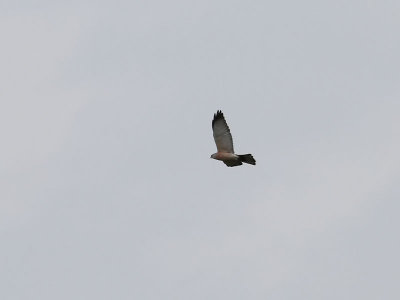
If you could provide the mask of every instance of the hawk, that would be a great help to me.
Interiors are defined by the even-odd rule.
[[[228,167],[232,167],[242,165],[243,162],[248,164],[255,165],[256,161],[251,154],[238,155],[234,153],[233,142],[231,133],[223,114],[221,110],[218,110],[213,119],[212,124],[213,134],[217,149],[217,153],[212,154],[210,158],[223,161]]]

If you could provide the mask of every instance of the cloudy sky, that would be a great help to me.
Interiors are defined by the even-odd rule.
[[[0,96],[1,175],[0,204],[0,298],[9,300],[30,299],[52,300],[89,299],[194,299],[308,299],[400,299],[399,181],[400,177],[400,1],[377,1],[237,1],[233,0],[195,1],[170,0],[126,1],[6,1],[0,3]],[[230,168],[208,157],[215,151],[210,122],[217,109],[223,110],[232,132],[237,153],[253,153],[258,165]]]

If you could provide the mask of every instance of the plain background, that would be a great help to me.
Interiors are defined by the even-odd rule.
[[[400,1],[236,1],[232,0],[196,1],[6,1],[0,3],[0,133],[1,139],[0,160],[0,299],[158,299],[400,299],[400,252],[399,230],[400,128]],[[253,153],[258,165],[230,168],[208,157],[216,151],[211,130],[212,115],[219,109],[223,110],[232,132],[237,153]]]

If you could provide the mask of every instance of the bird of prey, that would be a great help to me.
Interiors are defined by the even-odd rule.
[[[231,133],[223,114],[221,110],[218,110],[213,119],[212,124],[213,134],[217,149],[217,153],[212,154],[211,158],[222,161],[229,167],[237,166],[242,165],[243,162],[249,164],[255,165],[256,161],[251,154],[238,155],[234,153],[233,142]]]

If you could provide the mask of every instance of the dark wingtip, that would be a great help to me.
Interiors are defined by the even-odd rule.
[[[246,154],[242,155],[239,155],[240,160],[243,162],[248,163],[246,164],[256,165],[256,161],[252,155],[253,154]]]
[[[224,116],[221,110],[217,110],[217,113],[214,114],[214,117],[212,122],[212,126],[214,126],[214,123],[218,120],[222,118],[223,120],[224,118]]]

